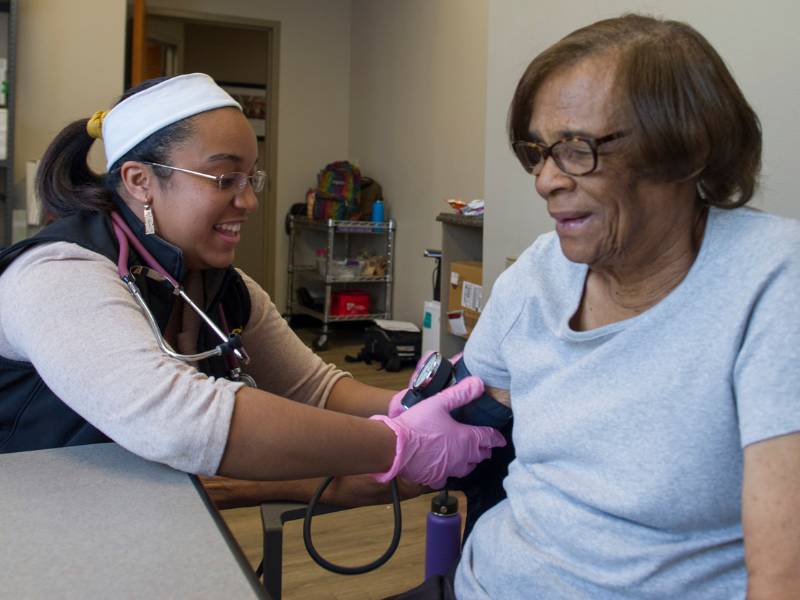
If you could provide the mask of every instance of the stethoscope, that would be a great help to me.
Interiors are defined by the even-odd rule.
[[[117,262],[118,274],[145,315],[161,350],[170,357],[186,362],[197,362],[211,357],[226,356],[242,364],[249,363],[249,357],[242,346],[239,334],[226,335],[191,299],[185,292],[182,287],[155,259],[146,249],[117,212],[111,212],[112,226],[119,245],[119,253]],[[223,342],[207,352],[193,354],[182,354],[175,352],[164,338],[152,313],[144,300],[128,266],[129,242],[133,246],[147,265],[162,276],[172,287],[173,293],[183,299]],[[396,481],[392,481],[391,489],[395,511],[395,527],[393,538],[387,551],[378,559],[367,565],[356,567],[345,567],[331,563],[319,555],[313,545],[310,531],[312,519],[323,492],[334,478],[329,476],[320,486],[308,506],[304,527],[304,540],[310,556],[321,566],[331,571],[344,574],[354,574],[368,572],[383,564],[393,555],[400,541],[401,524],[399,496]],[[242,372],[239,366],[229,363],[231,370],[229,379],[242,382],[252,387],[257,387],[253,378]],[[220,318],[224,325],[225,318],[220,305]],[[257,570],[257,575],[263,568],[263,561]]]
[[[191,299],[176,280],[166,271],[144,247],[118,213],[111,212],[112,225],[119,244],[119,254],[117,263],[118,273],[147,319],[161,350],[170,357],[186,362],[196,362],[217,356],[231,357],[239,364],[248,364],[250,358],[243,348],[239,334],[226,335]],[[164,338],[152,313],[144,300],[128,266],[129,242],[133,246],[147,265],[161,275],[173,287],[173,293],[183,299],[220,339],[221,343],[211,350],[195,354],[182,354],[175,352]],[[332,572],[349,575],[365,573],[374,570],[389,560],[398,547],[402,530],[399,494],[396,479],[390,483],[394,518],[394,531],[389,546],[379,558],[368,564],[351,567],[334,564],[321,556],[314,546],[311,537],[311,524],[322,494],[334,478],[329,476],[322,483],[307,506],[303,530],[304,543],[309,554],[316,563]],[[409,408],[414,404],[437,393],[457,380],[457,370],[437,353],[432,353],[417,370],[412,379],[410,388],[402,400],[404,408]],[[257,387],[253,378],[242,372],[238,364],[229,364],[231,370],[229,379],[242,382],[252,387]],[[225,318],[220,305],[220,317],[224,325]],[[263,568],[263,561],[257,570],[257,575]]]
[[[117,212],[111,212],[112,225],[119,244],[119,253],[117,262],[118,274],[143,312],[153,332],[159,347],[166,355],[184,362],[198,362],[212,357],[227,356],[230,370],[229,379],[241,382],[251,387],[257,387],[254,379],[242,371],[240,365],[248,364],[250,359],[242,344],[240,336],[235,333],[227,335],[199,308],[185,292],[183,288],[155,259],[146,249]],[[164,338],[156,321],[137,286],[128,266],[129,244],[132,244],[141,257],[149,267],[161,275],[172,287],[173,293],[183,299],[220,339],[221,343],[211,350],[194,354],[181,354],[175,351]],[[220,319],[225,324],[225,317],[220,304]]]

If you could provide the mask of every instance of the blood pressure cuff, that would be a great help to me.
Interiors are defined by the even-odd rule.
[[[454,419],[466,424],[480,426],[489,426],[501,430],[512,420],[513,414],[510,408],[499,402],[484,392],[483,395],[464,406],[457,409],[451,413]],[[463,357],[454,364],[454,374],[456,382],[460,381],[471,374],[468,370]]]
[[[490,457],[477,465],[475,469],[465,477],[448,479],[446,487],[450,490],[459,490],[463,492],[467,500],[467,507],[464,532],[461,543],[465,542],[475,523],[481,515],[506,497],[503,481],[508,473],[509,464],[515,457],[515,450],[512,439],[513,419],[500,429],[507,443],[506,447],[495,447]]]
[[[448,489],[462,491],[467,499],[467,510],[464,533],[462,540],[465,541],[478,518],[484,513],[506,497],[502,482],[508,472],[508,466],[515,457],[515,451],[512,440],[513,414],[510,408],[499,402],[487,394],[483,394],[481,397],[458,409],[452,415],[459,421],[467,424],[489,426],[496,428],[502,433],[507,443],[505,447],[494,448],[490,457],[482,462],[468,475],[462,478],[449,478],[447,485]],[[470,375],[462,357],[454,366],[455,381],[459,381]]]

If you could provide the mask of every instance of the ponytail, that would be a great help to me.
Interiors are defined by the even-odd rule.
[[[87,161],[88,152],[94,140],[87,132],[86,127],[88,119],[79,119],[66,126],[49,145],[39,165],[36,182],[36,190],[42,203],[43,213],[52,218],[58,218],[70,215],[83,210],[96,211],[109,210],[112,205],[110,192],[103,184],[103,177],[93,172],[89,167]]]
[[[88,165],[87,158],[94,139],[87,131],[88,119],[79,119],[66,126],[51,143],[42,158],[36,180],[36,190],[42,203],[43,213],[50,219],[56,219],[74,214],[81,211],[104,212],[114,208],[113,198],[116,191],[122,183],[119,169],[125,161],[168,163],[172,149],[189,138],[194,131],[191,116],[166,126],[141,141],[113,164],[105,175],[95,174]],[[162,77],[143,82],[124,93],[118,102],[170,78]],[[166,179],[171,175],[171,171],[162,172],[153,170],[157,178]]]

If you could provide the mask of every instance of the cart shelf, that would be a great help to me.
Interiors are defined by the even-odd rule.
[[[395,223],[392,219],[383,222],[338,220],[315,221],[301,216],[292,215],[289,219],[288,294],[287,303],[287,315],[300,314],[312,316],[322,321],[322,331],[313,344],[315,348],[322,349],[326,346],[330,329],[328,324],[338,322],[367,321],[375,319],[392,319],[393,258]],[[337,254],[347,259],[352,258],[358,247],[377,250],[386,256],[386,265],[384,275],[378,276],[355,275],[341,276],[331,275],[333,257]],[[355,284],[364,287],[370,297],[370,306],[374,309],[369,314],[347,315],[331,314],[331,297],[334,291]],[[315,282],[324,288],[323,310],[318,310],[299,303],[297,293],[301,285]],[[317,250],[324,250],[327,262],[324,270],[312,263],[315,243]]]

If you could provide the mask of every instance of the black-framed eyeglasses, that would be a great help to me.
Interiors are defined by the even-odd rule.
[[[153,162],[146,162],[148,165],[165,168],[210,179],[216,181],[218,189],[225,191],[233,191],[236,193],[241,193],[249,182],[255,194],[259,192],[264,188],[266,178],[266,172],[258,170],[251,175],[241,172],[232,172],[223,174],[218,176]]]
[[[535,176],[539,175],[548,157],[552,157],[559,169],[568,175],[579,176],[591,174],[597,167],[597,151],[600,146],[606,143],[626,136],[630,132],[624,131],[620,131],[598,138],[589,138],[577,136],[563,138],[548,146],[538,142],[518,141],[512,143],[512,147],[519,161],[527,172]]]

